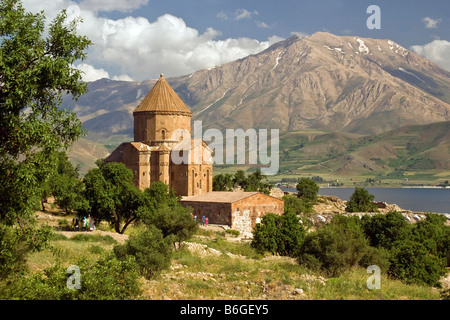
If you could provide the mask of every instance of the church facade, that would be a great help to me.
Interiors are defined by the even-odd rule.
[[[177,195],[184,196],[191,196],[198,195],[212,191],[212,151],[204,141],[191,139],[191,112],[167,82],[163,74],[147,95],[140,103],[133,112],[134,124],[134,141],[122,143],[106,158],[104,162],[121,162],[134,172],[134,184],[143,190],[156,181],[161,181],[176,191]]]

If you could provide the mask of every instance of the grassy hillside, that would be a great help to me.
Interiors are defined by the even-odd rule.
[[[220,228],[213,226],[200,228],[196,235],[180,249],[175,252],[170,268],[164,271],[157,277],[151,280],[142,279],[142,299],[155,300],[173,299],[200,300],[263,300],[267,299],[300,300],[333,300],[337,299],[352,300],[441,300],[439,289],[428,287],[410,285],[382,276],[382,286],[380,290],[369,290],[366,285],[368,277],[365,269],[359,268],[349,271],[337,278],[328,278],[304,268],[291,258],[270,255],[258,256],[246,241],[240,241]],[[52,247],[31,255],[28,260],[28,264],[33,271],[41,270],[57,262],[68,265],[81,258],[95,260],[105,253],[112,250],[113,246],[126,240],[127,236],[109,232],[105,226],[100,226],[100,230],[89,232],[69,232],[57,231],[58,235],[52,242]],[[72,218],[39,213],[40,222],[57,228],[68,224]],[[134,227],[130,227],[127,234],[138,231]]]
[[[384,185],[403,184],[407,178],[409,183],[424,184],[438,184],[450,179],[450,122],[441,122],[427,125],[415,125],[407,126],[381,134],[370,136],[365,136],[357,134],[311,130],[288,131],[280,134],[280,171],[278,175],[269,177],[271,181],[279,181],[302,176],[322,176],[326,182],[332,182],[337,180],[346,184],[352,184],[370,179],[377,181],[384,180]],[[238,168],[230,166],[216,166],[215,173],[232,172]],[[239,167],[245,170],[251,167]],[[383,182],[378,184],[383,187]]]
[[[279,142],[280,170],[278,175],[269,177],[272,181],[280,181],[284,178],[293,178],[301,176],[322,176],[326,182],[340,181],[350,185],[357,181],[364,181],[369,178],[378,181],[383,180],[386,186],[404,183],[407,178],[409,183],[424,184],[440,184],[450,179],[450,122],[441,122],[425,125],[415,125],[407,126],[381,134],[370,136],[339,132],[332,132],[310,129],[281,132]],[[122,141],[131,141],[129,136],[115,135],[99,144],[86,139],[80,139],[69,151],[69,156],[73,163],[80,165],[80,171],[82,175],[95,166],[95,160],[108,156]],[[233,173],[237,170],[256,170],[250,166],[226,165],[214,165],[214,174],[228,172]]]

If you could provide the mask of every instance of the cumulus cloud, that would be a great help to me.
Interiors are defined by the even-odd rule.
[[[411,50],[435,63],[445,70],[450,71],[450,42],[445,40],[436,40],[424,45],[419,45],[411,46]]]
[[[442,20],[440,19],[433,19],[429,17],[426,17],[422,19],[422,21],[425,25],[425,28],[429,29],[436,28],[437,28],[438,23]]]
[[[157,77],[161,72],[168,76],[177,76],[189,74],[198,70],[226,63],[262,51],[272,44],[272,40],[263,41],[247,38],[231,38],[222,40],[216,39],[221,35],[220,31],[210,28],[202,33],[195,29],[187,26],[184,20],[178,17],[168,14],[161,16],[155,21],[150,21],[143,17],[134,17],[130,16],[115,20],[97,14],[96,7],[91,8],[86,5],[92,0],[85,0],[79,4],[71,0],[24,0],[24,7],[28,10],[36,12],[44,10],[49,22],[59,12],[63,9],[67,9],[69,20],[79,16],[83,19],[83,23],[78,26],[78,33],[86,36],[94,43],[88,50],[85,65],[78,66],[86,73],[86,78],[104,77],[106,72],[109,78],[120,77],[124,79],[144,80]],[[129,1],[118,1],[113,1],[109,9],[131,9],[145,1],[141,0]],[[249,11],[241,11],[236,11],[236,19],[239,15],[243,19],[248,15],[257,14]]]
[[[74,67],[81,71],[82,71],[82,75],[83,81],[88,82],[90,82],[105,78],[122,81],[133,81],[133,79],[129,76],[125,74],[124,74],[117,76],[110,77],[109,73],[105,70],[101,68],[98,69],[91,65],[86,63],[81,63],[79,64]]]
[[[109,73],[103,69],[102,68],[98,69],[97,69],[91,65],[85,63],[81,63],[76,66],[76,68],[83,72],[83,81],[84,81],[88,82],[97,80],[103,78],[109,78]]]

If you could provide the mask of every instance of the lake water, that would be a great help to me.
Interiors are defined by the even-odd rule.
[[[450,213],[450,188],[369,188],[365,188],[371,194],[375,196],[375,201],[385,202],[389,204],[396,204],[402,209],[421,212]],[[343,200],[349,201],[350,196],[354,193],[354,188],[319,188],[319,195],[336,196]],[[286,188],[288,189],[282,188],[283,191],[297,192],[297,189]]]

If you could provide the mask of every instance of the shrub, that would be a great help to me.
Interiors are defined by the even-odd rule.
[[[104,256],[95,263],[86,260],[80,261],[75,265],[80,267],[80,275],[81,289],[69,289],[67,286],[67,281],[70,275],[66,273],[68,268],[59,265],[55,265],[46,269],[42,272],[33,272],[24,276],[18,276],[9,278],[7,282],[0,286],[0,298],[5,299],[36,300],[116,300],[135,299],[140,295],[141,291],[139,284],[139,275],[136,269],[136,265],[132,258],[121,261],[117,260],[114,256],[109,254]]]
[[[426,214],[426,218],[417,222],[413,231],[413,236],[414,240],[423,244],[429,252],[446,260],[447,267],[450,265],[450,226],[445,226],[446,217],[442,215],[429,213]]]
[[[402,214],[395,211],[384,214],[377,214],[373,216],[365,215],[361,218],[361,224],[364,231],[370,242],[370,246],[391,249],[393,245],[396,241],[408,238],[411,236],[411,226],[406,221]]]
[[[368,246],[366,251],[364,255],[359,262],[360,266],[366,268],[369,266],[374,265],[380,267],[382,273],[387,273],[390,263],[390,251],[384,248],[377,248],[370,246]]]
[[[168,239],[164,239],[161,231],[151,224],[146,231],[130,236],[126,243],[122,245],[118,245],[114,247],[114,252],[119,260],[126,260],[128,256],[133,256],[140,270],[141,275],[148,279],[149,279],[158,274],[162,270],[169,266],[172,254],[172,250],[171,243]]]
[[[377,206],[373,204],[374,199],[374,195],[370,195],[366,189],[362,188],[356,187],[354,192],[351,196],[349,201],[347,205],[346,211],[351,212],[378,212]]]
[[[9,275],[13,273],[18,272],[22,270],[26,267],[26,256],[29,251],[28,247],[25,241],[21,240],[17,233],[13,228],[0,223],[0,279],[4,279]]]
[[[366,254],[369,246],[368,242],[360,226],[354,217],[348,217],[337,215],[332,222],[317,230],[306,235],[299,252],[298,261],[300,264],[304,264],[308,267],[314,269],[320,269],[331,276],[338,276],[345,270],[352,268],[358,265]]]
[[[299,250],[304,237],[305,231],[296,214],[292,212],[287,212],[280,216],[272,213],[270,213],[264,216],[261,223],[256,225],[253,232],[253,237],[251,245],[258,252],[262,254],[266,251],[285,256],[296,256]]]
[[[256,225],[253,231],[253,237],[251,245],[256,251],[262,254],[267,251],[273,254],[277,252],[278,245],[278,241],[280,237],[279,233],[278,224],[279,216],[273,213],[267,213],[262,219],[261,223]]]
[[[166,204],[157,209],[157,211],[151,218],[146,221],[147,224],[153,225],[161,231],[164,238],[170,237],[173,243],[180,243],[189,239],[198,229],[198,224],[192,217],[191,211],[177,203],[171,207]]]
[[[446,274],[446,272],[444,260],[429,253],[425,245],[416,241],[404,240],[396,242],[391,251],[390,265],[387,273],[392,277],[400,279],[409,284],[414,284],[436,286],[440,286],[440,277]]]

